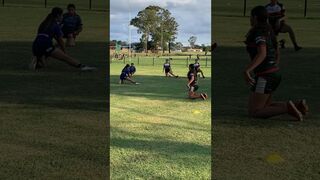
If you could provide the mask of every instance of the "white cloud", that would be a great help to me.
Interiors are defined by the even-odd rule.
[[[179,25],[178,30],[177,41],[183,42],[184,44],[188,43],[188,38],[193,35],[198,36],[197,44],[210,44],[211,40],[211,0],[111,0],[110,18],[111,22],[110,26],[111,30],[111,39],[127,40],[128,38],[129,31],[127,27],[129,24],[129,11],[131,11],[131,18],[135,17],[140,10],[142,10],[149,5],[157,5],[168,9],[176,19]],[[132,41],[139,41],[140,35],[136,33],[137,31],[136,29],[132,31]],[[127,24],[124,29],[123,24]]]

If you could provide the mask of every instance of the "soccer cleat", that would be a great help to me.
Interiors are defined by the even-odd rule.
[[[79,69],[82,71],[93,71],[97,69],[97,68],[84,65],[84,66]]]
[[[177,78],[180,76],[175,76]]]
[[[288,114],[296,118],[297,120],[302,121],[303,121],[303,117],[302,114],[297,108],[291,100],[287,103]]]
[[[203,100],[206,100],[206,96],[202,93],[200,95]]]
[[[207,100],[208,97],[209,96],[205,93],[202,94],[204,95]]]
[[[294,103],[298,110],[304,115],[305,115],[309,112],[309,108],[307,104],[305,99],[299,101]]]
[[[133,84],[139,85],[141,83],[136,82]]]

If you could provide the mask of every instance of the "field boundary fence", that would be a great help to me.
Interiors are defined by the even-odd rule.
[[[214,12],[213,13],[214,15],[237,16],[249,16],[250,14],[249,10],[250,11],[254,6],[259,5],[265,5],[269,3],[271,1],[267,0],[226,0],[222,1],[218,0],[214,0],[213,3],[213,8]],[[316,18],[320,18],[320,1],[318,0],[279,0],[280,3],[283,3],[286,9],[289,14],[290,15],[288,16],[310,18],[308,17]]]
[[[29,1],[17,0],[1,0],[1,6],[4,7],[26,7],[45,8],[49,8],[57,6],[63,6],[63,7],[70,3],[71,3],[75,4],[77,9],[79,10],[83,10],[102,11],[107,11],[107,3],[109,3],[105,0],[72,0],[63,2],[55,0],[33,0]]]

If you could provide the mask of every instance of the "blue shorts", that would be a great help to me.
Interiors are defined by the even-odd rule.
[[[127,77],[125,73],[122,73],[120,76],[120,80],[126,80],[126,76]]]
[[[32,51],[34,56],[39,57],[46,56],[46,57],[50,56],[50,54],[54,51],[55,47],[53,45],[52,40],[49,39],[49,38],[41,36],[37,36],[37,37],[33,43]]]

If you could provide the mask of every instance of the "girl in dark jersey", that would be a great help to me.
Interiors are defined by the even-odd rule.
[[[197,84],[197,73],[194,67],[194,64],[190,64],[189,67],[189,71],[187,75],[188,79],[188,85],[187,83],[188,91],[188,95],[190,99],[195,99],[200,98],[204,100],[208,97],[206,93],[202,93],[198,94],[195,93],[199,87]]]
[[[199,55],[197,55],[197,59],[195,59],[194,67],[198,75],[199,72],[202,76],[202,78],[206,78],[205,77],[202,70],[201,71],[200,66],[199,59],[200,61]]]
[[[305,100],[294,102],[290,100],[287,102],[276,102],[272,101],[272,94],[277,88],[281,81],[281,77],[278,66],[279,60],[279,52],[276,39],[271,26],[267,22],[268,15],[266,9],[262,6],[256,6],[251,12],[251,17],[250,19],[252,28],[248,31],[246,42],[248,54],[249,53],[251,61],[245,70],[244,73],[245,80],[252,86],[252,93],[250,94],[248,110],[251,117],[260,118],[267,118],[287,113],[294,117],[298,120],[302,121],[304,116],[308,111],[308,107]]]
[[[55,7],[42,23],[39,26],[37,35],[33,43],[33,47],[32,48],[34,57],[35,57],[30,65],[30,69],[36,70],[40,68],[45,66],[45,62],[46,58],[51,57],[63,61],[72,66],[78,68],[83,71],[91,71],[97,68],[87,66],[82,64],[77,60],[73,58],[66,54],[65,49],[64,43],[62,38],[63,36],[59,23],[62,19],[62,15],[63,11],[61,8]],[[56,40],[60,48],[56,48],[53,44],[53,39]]]
[[[124,80],[126,80],[134,84],[140,84],[136,82],[130,78],[130,66],[128,63],[122,70],[121,74],[120,75],[120,79],[119,84],[124,84]]]
[[[166,61],[163,65],[163,72],[165,72],[165,76],[168,77],[174,77],[178,78],[178,76],[174,75],[172,71],[171,66],[169,59],[166,59]]]

